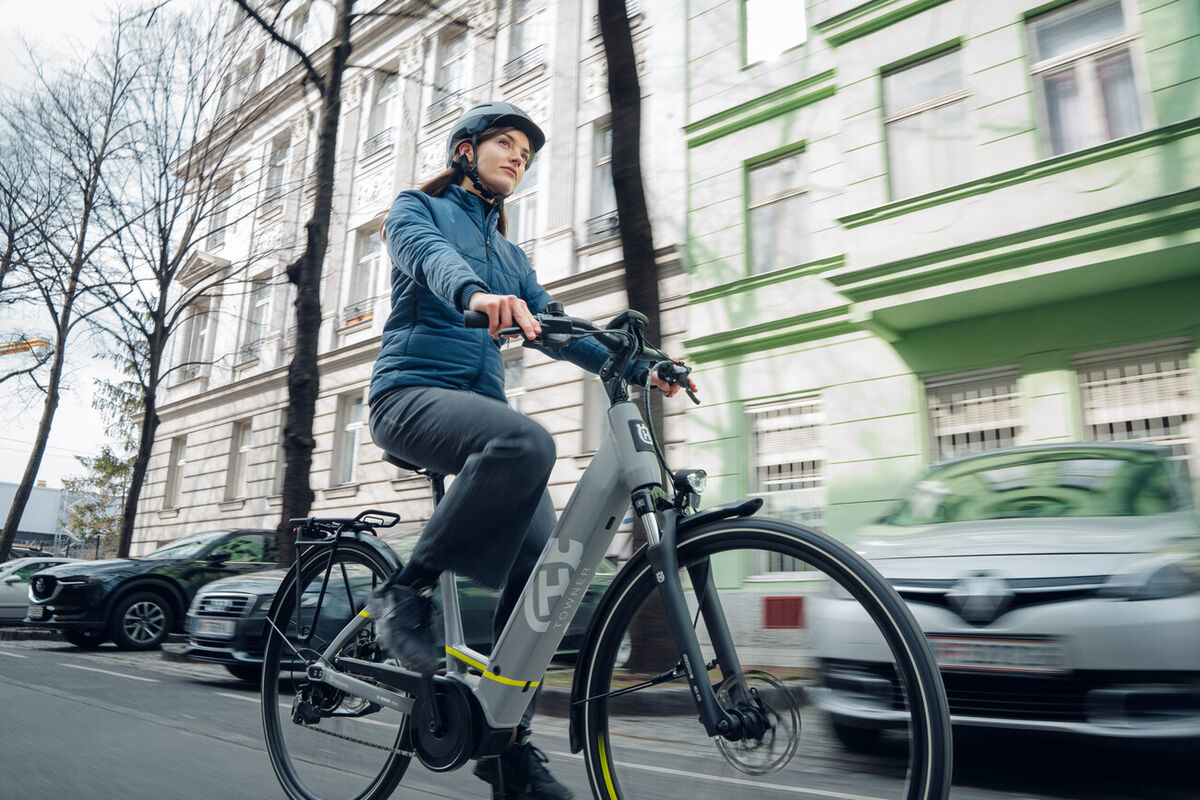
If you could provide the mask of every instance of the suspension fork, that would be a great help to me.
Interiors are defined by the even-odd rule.
[[[647,534],[647,552],[672,635],[675,641],[701,722],[710,737],[719,735],[731,740],[741,739],[742,724],[740,716],[723,708],[717,699],[707,672],[695,630],[692,624],[679,574],[676,531],[678,512],[672,508],[663,512],[661,528],[654,510],[654,500],[648,488],[633,493],[633,505]],[[723,677],[728,678],[741,673],[730,631],[713,582],[710,564],[706,560],[688,568],[698,602],[721,668]]]

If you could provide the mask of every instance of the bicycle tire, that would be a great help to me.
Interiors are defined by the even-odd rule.
[[[308,680],[295,651],[309,657],[322,651],[365,603],[367,594],[387,577],[391,567],[372,549],[346,536],[335,547],[314,547],[288,572],[274,600],[267,629],[260,693],[265,742],[273,769],[287,795],[294,800],[377,800],[391,796],[412,759],[406,754],[407,716],[374,705]],[[368,623],[339,653],[359,658],[394,663],[376,643],[372,623]],[[292,717],[297,703],[302,701],[324,712],[313,724],[301,724]],[[296,580],[301,580],[300,609],[296,609]],[[286,631],[291,647],[278,632]],[[311,628],[311,635],[296,633]]]
[[[577,669],[581,671],[575,699],[582,707],[576,718],[593,795],[606,800],[632,800],[668,794],[692,799],[729,797],[749,789],[755,798],[794,797],[797,787],[810,787],[817,796],[866,796],[913,800],[945,800],[951,785],[952,745],[948,709],[940,674],[924,635],[906,605],[879,573],[849,548],[824,533],[780,520],[748,518],[710,522],[680,533],[677,546],[679,567],[707,662],[714,656],[690,586],[688,566],[713,565],[715,589],[733,633],[742,669],[761,666],[767,676],[747,676],[745,685],[758,690],[773,723],[761,738],[738,744],[707,738],[688,689],[675,680],[614,697],[608,693],[670,668],[679,657],[669,633],[658,661],[634,665],[634,672],[613,665],[627,656],[629,627],[645,606],[657,604],[656,578],[643,548],[618,574],[597,610]],[[787,628],[768,631],[755,616],[766,594],[786,594],[780,582],[763,591],[721,588],[719,577],[732,559],[765,556],[797,559],[837,583],[857,601],[893,657],[908,735],[876,759],[846,752],[822,726],[826,716],[800,704],[820,695],[823,667],[812,660],[806,639],[808,630]],[[849,769],[848,781],[839,785],[838,769]],[[810,591],[803,596],[809,610],[815,601]],[[674,764],[664,765],[663,753],[674,756]]]

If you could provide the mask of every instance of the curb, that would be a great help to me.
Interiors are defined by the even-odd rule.
[[[0,641],[33,641],[37,640],[50,641],[65,641],[61,630],[33,627],[15,626],[13,627],[0,627]],[[173,633],[168,635],[164,648],[170,643],[176,643],[181,644],[187,642],[184,634]]]

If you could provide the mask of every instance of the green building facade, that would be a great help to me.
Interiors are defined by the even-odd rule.
[[[697,364],[706,404],[688,414],[692,460],[711,472],[710,502],[760,494],[772,510],[844,536],[885,509],[924,466],[947,457],[1010,445],[1082,440],[1136,439],[1163,443],[1200,476],[1200,4],[1191,0],[1076,0],[1048,4],[1034,0],[689,0],[686,14],[689,321],[686,355]]]

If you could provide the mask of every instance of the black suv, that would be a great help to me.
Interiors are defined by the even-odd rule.
[[[30,579],[27,624],[59,630],[67,641],[81,647],[95,647],[111,638],[120,649],[143,650],[158,648],[170,632],[181,631],[185,613],[198,588],[218,578],[269,569],[276,565],[275,532],[267,530],[213,531],[174,541],[141,558],[71,562],[35,573]]]

